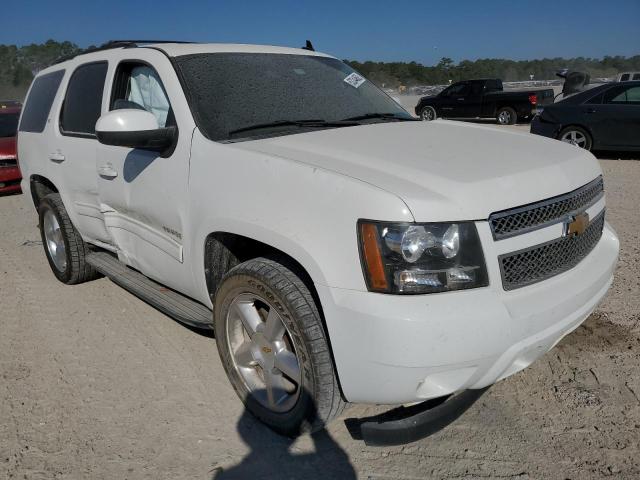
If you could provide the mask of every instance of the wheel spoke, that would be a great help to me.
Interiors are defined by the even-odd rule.
[[[282,375],[280,374],[269,371],[264,371],[264,377],[267,394],[267,401],[270,407],[274,408],[288,396],[284,383]]]
[[[258,328],[263,322],[257,310],[252,302],[237,302],[234,306],[235,313],[240,319],[245,329],[251,338],[255,334]]]
[[[296,383],[300,383],[300,367],[297,359],[294,353],[288,350],[282,350],[276,354],[275,359],[274,367],[280,371]]]
[[[239,367],[253,367],[256,363],[252,351],[252,343],[248,341],[244,341],[234,352],[234,356],[236,363]]]
[[[265,327],[263,333],[266,339],[270,341],[274,341],[282,339],[286,331],[283,323],[280,317],[275,308],[270,308],[265,324]]]

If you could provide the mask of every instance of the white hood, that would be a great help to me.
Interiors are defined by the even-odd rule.
[[[574,146],[534,135],[461,122],[437,121],[433,122],[394,122],[324,130],[232,144],[236,147],[286,158],[359,179],[395,194],[404,200],[417,221],[484,220],[493,212],[526,204],[571,191],[589,182],[601,174],[599,163],[591,154]]]

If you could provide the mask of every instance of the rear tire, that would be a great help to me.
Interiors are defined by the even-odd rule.
[[[59,194],[53,193],[45,196],[41,201],[38,208],[39,218],[39,225],[42,241],[47,259],[54,274],[59,281],[69,285],[82,283],[100,277],[99,273],[90,265],[86,262],[85,257],[89,252],[87,244],[83,241],[80,235],[73,225],[69,217]]]
[[[256,258],[237,265],[225,275],[215,295],[214,307],[215,335],[221,360],[233,387],[250,412],[278,433],[294,437],[304,432],[317,431],[343,411],[345,403],[342,399],[321,317],[311,293],[299,276],[283,264],[267,258]]]
[[[561,130],[557,138],[562,141],[568,143],[572,144],[589,151],[591,150],[593,143],[591,135],[584,129],[580,127],[576,126],[570,126]]]
[[[502,107],[497,111],[496,116],[496,120],[498,124],[503,125],[512,125],[516,124],[517,116],[516,112],[513,108],[509,107]]]

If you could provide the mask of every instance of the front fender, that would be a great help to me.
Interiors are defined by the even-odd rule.
[[[207,236],[215,232],[225,232],[237,234],[262,242],[282,251],[296,260],[305,268],[315,284],[366,291],[359,255],[356,226],[359,218],[367,218],[394,221],[414,221],[412,214],[400,198],[375,186],[353,178],[297,161],[210,141],[197,132],[194,136],[191,163],[190,186],[190,222],[195,232],[190,242],[192,269],[200,300],[209,302],[204,269],[204,249]]]

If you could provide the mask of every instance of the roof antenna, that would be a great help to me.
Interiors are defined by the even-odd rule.
[[[311,51],[315,51],[315,50],[310,40],[306,40],[306,45],[303,47],[301,48],[303,49]]]

